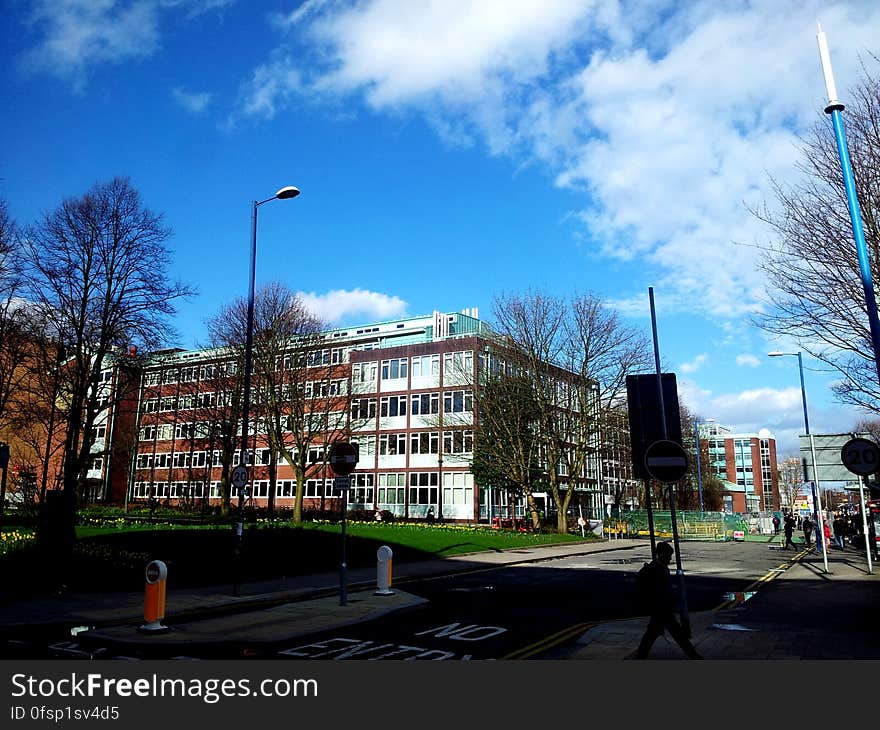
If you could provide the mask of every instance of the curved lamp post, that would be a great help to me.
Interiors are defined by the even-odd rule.
[[[798,360],[805,430],[805,434],[810,436],[811,456],[813,467],[813,478],[810,482],[812,491],[815,528],[816,532],[817,552],[820,544],[824,565],[824,572],[828,572],[827,552],[825,547],[824,530],[824,520],[818,483],[818,476],[816,458],[812,435],[810,434],[801,351],[790,353],[778,351],[774,351],[767,354],[771,357],[796,356]],[[804,463],[804,481],[807,481],[806,463]]]
[[[271,197],[261,201],[254,201],[252,209],[252,234],[250,260],[250,270],[245,361],[245,376],[242,413],[243,417],[241,452],[240,464],[247,468],[248,427],[250,404],[251,380],[253,365],[253,345],[255,282],[257,238],[257,212],[259,206],[276,199],[281,200],[295,198],[300,194],[300,190],[293,186],[287,186],[280,189]],[[239,511],[243,512],[245,492],[243,487],[239,492]],[[248,483],[251,483],[249,474]]]

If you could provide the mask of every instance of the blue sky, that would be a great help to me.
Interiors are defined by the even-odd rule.
[[[816,21],[823,22],[842,99],[860,76],[860,57],[875,52],[880,6],[876,2],[760,1],[676,3],[657,0],[363,0],[253,0],[9,0],[4,4],[0,170],[0,194],[19,223],[27,223],[98,181],[128,175],[150,208],[165,215],[179,276],[199,289],[199,297],[180,306],[178,344],[191,348],[206,339],[204,321],[224,302],[247,293],[251,200],[267,198],[283,185],[297,185],[302,196],[260,207],[257,281],[281,280],[305,294],[322,316],[341,325],[474,307],[489,321],[496,294],[538,288],[557,294],[594,291],[650,333],[648,286],[654,287],[661,354],[691,410],[742,431],[772,430],[783,455],[793,450],[803,422],[796,358],[767,359],[768,350],[797,350],[795,343],[773,342],[748,322],[750,313],[761,310],[764,287],[752,245],[768,236],[746,207],[771,200],[768,177],[796,181],[797,134],[823,118],[824,88],[815,37]],[[859,415],[829,398],[830,377],[805,360],[810,422],[814,433],[847,432]]]

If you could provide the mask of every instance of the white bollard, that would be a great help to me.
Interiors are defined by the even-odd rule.
[[[377,551],[377,557],[378,561],[377,568],[377,589],[373,595],[390,595],[394,593],[390,588],[392,580],[392,550],[387,546],[382,545]]]

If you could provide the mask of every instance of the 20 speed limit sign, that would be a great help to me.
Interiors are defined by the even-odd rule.
[[[870,440],[858,437],[847,441],[841,449],[841,458],[843,465],[851,472],[863,476],[868,476],[880,470],[880,447]]]

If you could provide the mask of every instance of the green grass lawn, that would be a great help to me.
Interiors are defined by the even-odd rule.
[[[175,586],[225,584],[234,580],[232,568],[237,565],[241,581],[268,579],[338,570],[341,551],[341,524],[310,521],[299,526],[278,522],[249,524],[245,527],[240,553],[236,553],[237,544],[231,526],[110,523],[78,526],[76,547],[71,565],[60,576],[58,562],[39,557],[32,541],[18,539],[17,547],[0,554],[0,571],[11,578],[6,583],[30,594],[51,590],[50,583],[62,583],[75,590],[114,591],[142,590],[144,566],[151,560],[160,559],[168,565],[169,579]],[[385,544],[392,549],[395,562],[408,562],[485,551],[494,551],[581,540],[580,535],[539,534],[448,524],[351,522],[347,523],[347,565],[352,569],[376,565],[376,549]]]

